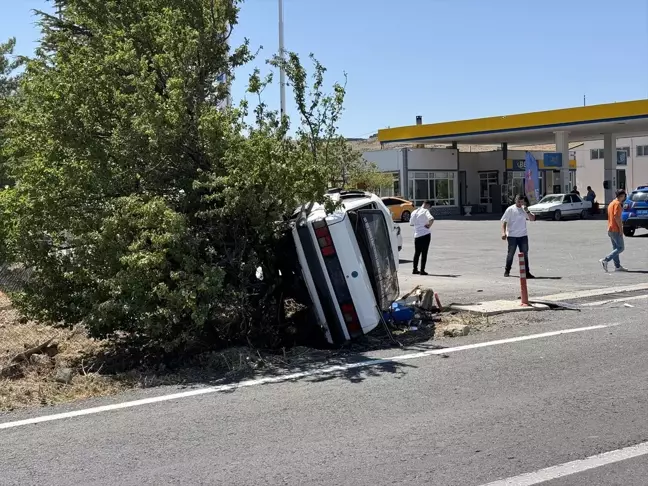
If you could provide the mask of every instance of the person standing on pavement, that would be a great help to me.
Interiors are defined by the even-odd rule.
[[[585,197],[585,201],[589,201],[593,204],[596,198],[596,195],[594,191],[592,190],[591,186],[587,186],[587,193]]]
[[[425,270],[428,252],[431,240],[431,229],[434,219],[429,210],[431,206],[431,201],[426,201],[421,208],[416,209],[411,216],[410,225],[414,227],[414,242],[415,250],[413,264],[413,274],[428,275]],[[419,272],[419,259],[421,264]]]
[[[527,278],[530,279],[536,278],[529,272],[529,265],[528,256],[529,246],[527,226],[527,220],[535,221],[535,217],[524,204],[524,196],[517,194],[514,204],[507,208],[501,219],[502,225],[502,240],[509,242],[504,276],[509,277],[515,255],[517,249],[524,254],[526,273]]]
[[[612,251],[606,258],[599,260],[603,268],[608,273],[608,265],[610,261],[614,261],[615,270],[621,272],[626,272],[625,268],[621,266],[619,255],[625,250],[622,217],[622,205],[626,198],[626,191],[622,189],[616,191],[616,199],[609,204],[607,209],[608,223],[608,235],[612,244]]]
[[[592,186],[587,186],[587,193],[584,199],[586,201],[587,201],[591,202],[591,206],[589,210],[589,213],[593,215],[598,214],[598,210],[595,206],[596,194],[591,187]]]

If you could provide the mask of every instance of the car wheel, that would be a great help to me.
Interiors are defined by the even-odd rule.
[[[624,227],[623,230],[624,235],[628,237],[633,237],[635,233],[636,229],[637,228],[631,227]]]
[[[581,210],[580,218],[582,219],[586,219],[588,216],[588,210],[583,210],[582,212]]]
[[[554,222],[555,221],[560,221],[562,217],[562,214],[560,210],[556,210],[553,215]]]
[[[401,216],[401,220],[406,223],[410,221],[411,215],[412,214],[408,211],[404,211]]]

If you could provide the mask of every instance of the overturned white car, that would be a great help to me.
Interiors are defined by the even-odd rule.
[[[328,195],[341,203],[340,208],[328,215],[322,205],[314,205],[307,215],[295,219],[292,233],[301,272],[311,300],[314,314],[318,324],[324,331],[327,341],[332,344],[340,344],[368,333],[381,322],[383,312],[388,310],[399,295],[399,287],[397,271],[399,262],[399,238],[389,211],[380,198],[373,194],[359,191],[339,191]]]

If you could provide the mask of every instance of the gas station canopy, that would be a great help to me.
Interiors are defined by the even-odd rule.
[[[378,130],[378,140],[382,144],[410,142],[415,143],[450,143],[494,145],[504,143],[525,145],[554,143],[557,132],[567,132],[570,142],[593,140],[599,140],[611,135],[619,138],[624,137],[648,135],[648,100],[633,101],[554,110],[530,113],[430,124],[414,125]]]

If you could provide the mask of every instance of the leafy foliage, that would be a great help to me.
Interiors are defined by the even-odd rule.
[[[15,259],[33,268],[33,278],[18,303],[28,316],[68,326],[84,322],[93,336],[132,340],[152,352],[186,353],[241,340],[279,344],[277,333],[285,285],[278,271],[285,262],[277,252],[286,219],[302,201],[325,201],[324,194],[339,167],[331,147],[338,141],[336,124],[343,110],[344,85],[334,84],[332,94],[323,92],[325,70],[313,57],[314,71],[310,78],[295,53],[269,61],[272,66],[285,68],[301,118],[296,127],[263,104],[262,93],[271,81],[256,71],[250,79],[249,90],[257,99],[254,109],[245,101],[237,109],[219,109],[230,86],[217,81],[223,73],[231,81],[234,69],[251,58],[247,43],[232,51],[228,45],[229,34],[237,22],[238,0],[59,0],[57,17],[40,13],[43,38],[36,57],[28,61],[21,87],[21,101],[14,111],[7,146],[12,174],[20,183],[3,193],[0,208],[8,219],[6,235]]]
[[[370,162],[363,158],[361,153],[355,149],[340,136],[336,141],[335,145],[337,149],[336,157],[339,162],[340,185],[345,188],[350,187],[375,192],[384,187],[391,186],[393,182],[392,175],[387,173],[381,173],[375,163]]]
[[[0,202],[4,196],[3,188],[11,184],[13,180],[7,175],[6,164],[6,160],[4,154],[4,148],[6,141],[6,135],[5,130],[11,118],[11,114],[17,101],[17,93],[19,80],[20,76],[16,74],[16,70],[22,65],[22,59],[14,56],[14,52],[16,41],[13,37],[5,43],[0,43]],[[0,204],[0,235],[5,235],[8,231],[8,227],[9,215],[4,214]],[[5,261],[6,249],[4,239],[0,237],[0,263]]]

